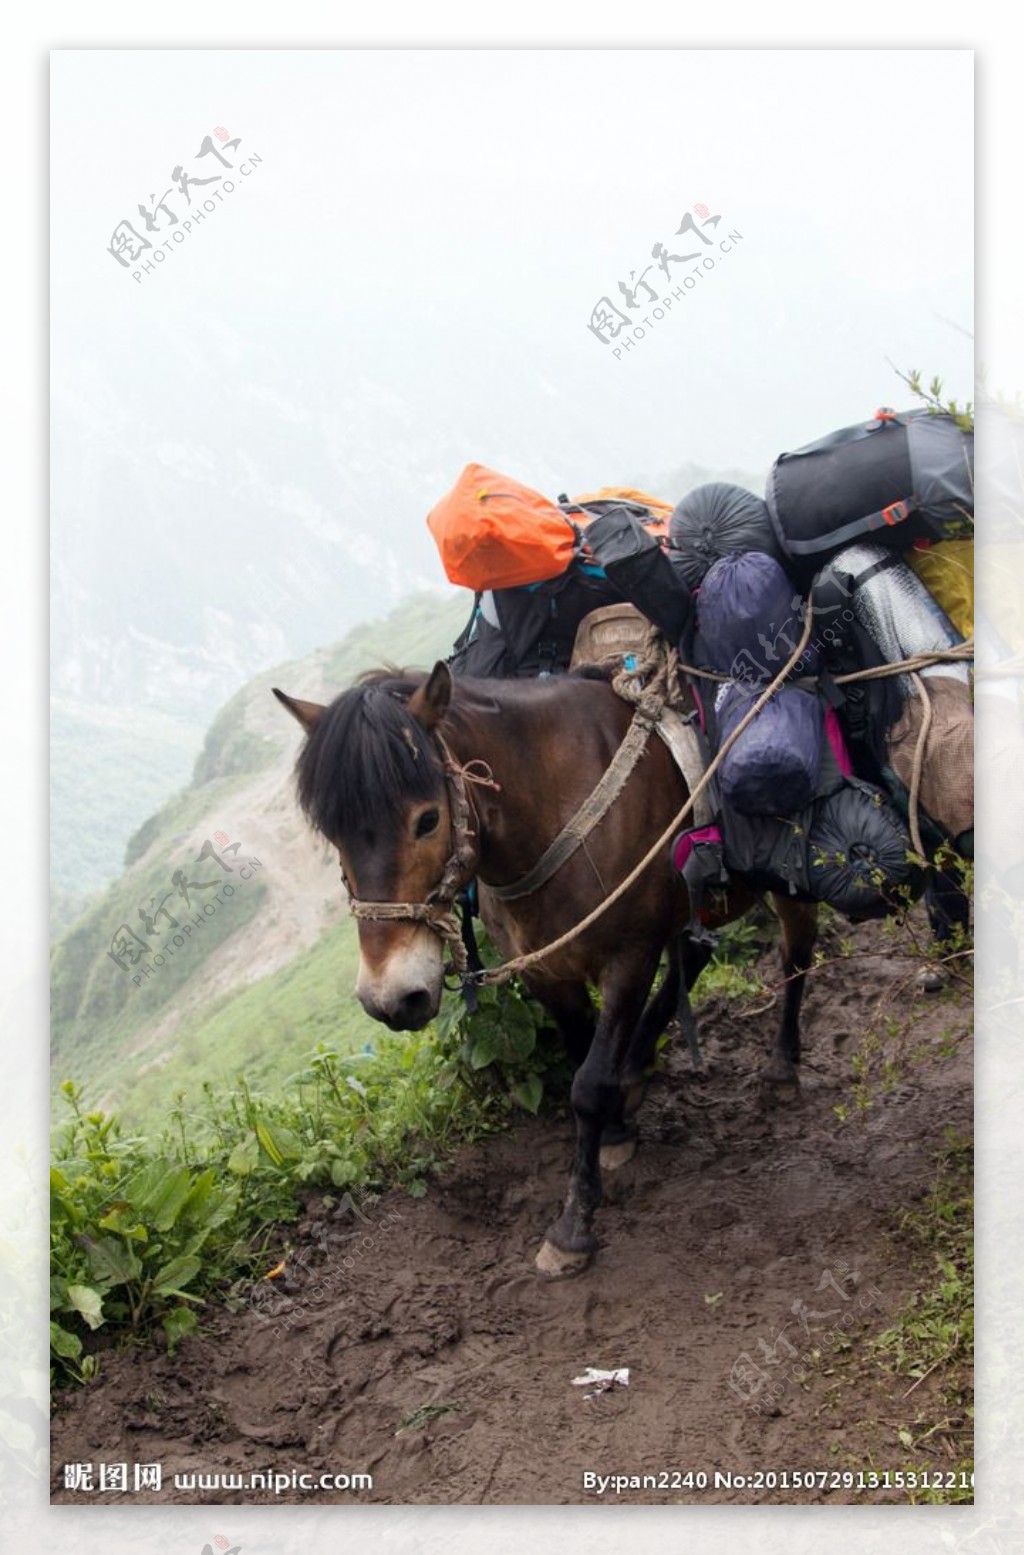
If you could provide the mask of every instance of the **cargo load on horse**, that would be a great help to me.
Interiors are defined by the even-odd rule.
[[[561,673],[569,669],[577,633],[586,616],[604,607],[632,600],[673,642],[685,632],[692,613],[689,590],[675,578],[665,552],[671,506],[634,488],[608,488],[572,499],[563,494],[555,504],[519,482],[479,465],[468,465],[451,490],[432,509],[427,520],[449,580],[475,590],[470,620],[455,644],[449,662],[454,675],[500,678]]]
[[[923,581],[939,579],[965,625],[973,609],[962,539],[942,539],[972,513],[972,439],[951,416],[882,410],[869,422],[845,429],[775,461],[765,501],[741,487],[714,481],[689,492],[676,506],[627,487],[554,502],[480,466],[470,466],[429,517],[448,575],[475,587],[473,613],[449,660],[453,673],[487,678],[557,674],[587,662],[630,672],[638,667],[642,620],[655,627],[685,667],[687,711],[697,708],[706,762],[745,720],[742,734],[721,759],[711,791],[718,832],[695,826],[673,850],[686,859],[691,895],[724,872],[861,918],[891,911],[921,889],[921,871],[907,862],[917,845],[971,851],[973,714],[967,665],[947,658],[965,639]],[[813,619],[805,649],[786,680],[750,722],[746,716],[799,637],[810,608]],[[883,673],[922,652],[939,656],[917,676]]]

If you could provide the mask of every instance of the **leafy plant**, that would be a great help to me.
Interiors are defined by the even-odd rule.
[[[486,985],[478,990],[476,1011],[470,1014],[461,994],[446,993],[435,1025],[440,1044],[449,1053],[448,1076],[460,1068],[478,1097],[481,1081],[529,1112],[536,1115],[546,1094],[567,1089],[572,1073],[560,1038],[544,1008],[527,994],[517,978],[501,986]],[[483,932],[478,936],[481,961],[490,968],[499,964],[500,956]]]
[[[54,1353],[70,1374],[84,1380],[95,1374],[95,1358],[84,1354],[83,1337],[109,1324],[139,1332],[160,1320],[171,1349],[197,1325],[192,1306],[202,1299],[189,1289],[204,1265],[200,1254],[212,1233],[234,1217],[237,1195],[232,1186],[219,1185],[213,1169],[197,1172],[163,1155],[146,1155],[137,1140],[123,1138],[116,1120],[97,1111],[83,1112],[79,1089],[70,1080],[61,1087],[71,1115],[61,1131],[51,1172],[51,1340]]]

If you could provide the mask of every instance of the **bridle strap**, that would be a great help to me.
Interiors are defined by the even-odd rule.
[[[474,869],[476,860],[474,814],[468,791],[468,783],[500,789],[486,764],[481,762],[459,763],[441,735],[435,730],[433,736],[440,754],[448,790],[452,848],[439,880],[423,902],[413,903],[364,901],[349,894],[349,912],[360,921],[401,921],[425,924],[451,948],[453,970],[461,976],[468,970],[467,952],[454,904],[458,892]]]

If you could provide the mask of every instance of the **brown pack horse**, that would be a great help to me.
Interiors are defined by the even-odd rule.
[[[618,799],[573,856],[539,889],[510,901],[498,901],[492,889],[517,881],[537,860],[602,777],[629,727],[632,709],[603,680],[565,676],[535,680],[455,682],[442,662],[429,675],[375,670],[325,707],[275,693],[309,735],[296,763],[300,804],[311,823],[337,849],[359,931],[360,959],[356,993],[368,1015],[396,1030],[419,1030],[438,1013],[448,944],[456,935],[452,906],[455,892],[476,876],[482,920],[501,953],[512,958],[548,944],[587,916],[634,868],[686,801],[685,781],[661,740],[652,738]],[[708,951],[688,940],[652,998],[660,957],[679,945],[689,901],[666,852],[582,935],[524,975],[524,982],[555,1019],[578,1066],[570,1091],[578,1141],[564,1205],[536,1256],[539,1271],[554,1277],[577,1272],[589,1262],[597,1245],[592,1223],[601,1199],[601,1172],[629,1159],[637,1140],[634,1119],[657,1040],[673,1014],[680,974],[690,986],[706,963]],[[764,1077],[771,1083],[794,1086],[800,1052],[798,1009],[816,935],[815,907],[778,896],[785,988],[782,1017]],[[718,923],[750,907],[754,894],[731,892]],[[600,991],[599,1014],[592,1004],[591,988]]]

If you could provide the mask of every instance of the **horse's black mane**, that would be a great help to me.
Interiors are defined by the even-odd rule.
[[[397,798],[427,799],[436,791],[440,766],[430,738],[403,705],[425,678],[387,669],[371,671],[337,697],[321,714],[299,756],[296,767],[299,804],[312,825],[330,840],[337,840],[345,830],[377,830],[393,812]]]
[[[344,830],[378,830],[394,813],[397,800],[426,800],[437,792],[442,769],[434,742],[405,706],[409,699],[427,678],[425,673],[388,667],[369,671],[327,706],[320,716],[298,758],[296,768],[299,803],[312,825],[330,840],[338,841]],[[536,707],[538,700],[561,695],[574,680],[607,679],[606,671],[590,669],[548,679],[523,679],[501,682],[460,677],[442,724],[443,731],[470,731],[476,719]]]

